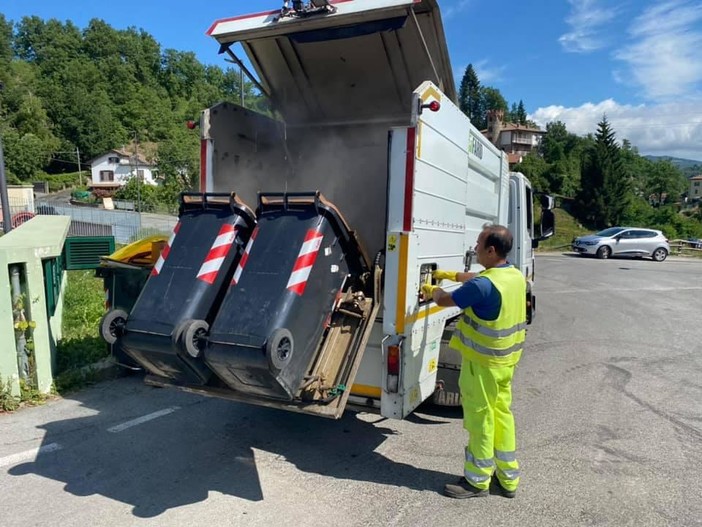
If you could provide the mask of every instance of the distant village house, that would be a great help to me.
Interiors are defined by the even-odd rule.
[[[507,153],[509,165],[513,165],[521,162],[524,156],[538,149],[542,139],[546,132],[540,129],[504,121],[504,111],[500,110],[490,110],[487,115],[488,127],[486,130],[482,130],[483,135],[489,139],[495,146]]]
[[[139,177],[145,184],[156,185],[155,174],[157,167],[140,153],[136,157],[134,152],[126,149],[114,149],[91,160],[91,177],[90,188],[94,189],[115,190],[123,186],[133,177]]]

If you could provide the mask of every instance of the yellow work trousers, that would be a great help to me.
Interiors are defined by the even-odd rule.
[[[510,407],[512,398],[511,383],[515,366],[501,367],[488,367],[464,358],[462,364],[459,380],[464,417],[464,426],[469,434],[469,442],[465,452],[464,476],[470,484],[480,489],[488,489],[494,471],[504,489],[515,491],[519,483],[519,467],[516,457],[515,423]]]

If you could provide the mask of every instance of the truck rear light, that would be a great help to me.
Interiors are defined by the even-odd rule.
[[[387,361],[387,371],[388,375],[393,375],[398,376],[400,367],[400,345],[392,345],[388,346]]]
[[[420,111],[420,115],[424,109],[428,109],[433,112],[437,112],[440,110],[441,106],[440,102],[435,100],[431,102],[426,104],[421,104],[421,102],[419,107]]]

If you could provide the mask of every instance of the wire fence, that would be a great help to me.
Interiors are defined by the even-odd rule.
[[[147,236],[158,234],[170,234],[177,221],[177,217],[168,215],[144,214],[128,210],[106,210],[88,206],[77,206],[67,203],[41,200],[34,202],[32,197],[18,198],[10,197],[9,203],[10,215],[13,228],[37,215],[59,215],[72,217],[68,236],[114,236],[116,243],[125,244]],[[0,225],[2,222],[2,216],[0,211]]]

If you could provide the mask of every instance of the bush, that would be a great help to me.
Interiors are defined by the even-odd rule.
[[[48,182],[50,192],[56,192],[79,186],[80,182],[80,174],[76,171],[75,173],[57,174],[38,173],[32,180],[36,182]],[[85,172],[83,172],[83,180],[85,181],[87,176]]]

